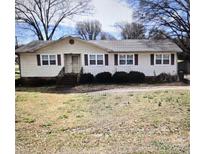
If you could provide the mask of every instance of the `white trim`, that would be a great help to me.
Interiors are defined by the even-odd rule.
[[[170,65],[172,63],[170,62],[171,60],[170,61],[171,54],[163,54],[162,61],[163,65]],[[164,64],[164,55],[168,55],[169,64],[168,62],[168,64]]]
[[[88,54],[88,66],[104,66],[105,64],[105,58],[104,54],[99,54],[93,53],[95,54]],[[99,55],[103,56],[103,64],[97,64],[97,56]],[[90,64],[90,55],[94,55],[95,57],[95,64]]]
[[[154,56],[154,65],[159,66],[170,66],[171,64],[171,53],[155,53]],[[163,56],[165,55],[169,55],[169,64],[164,64],[163,61]],[[156,55],[162,55],[161,62],[161,64],[156,64]]]
[[[40,54],[41,62],[41,66],[57,66],[57,62],[58,64],[57,59],[57,54],[47,54],[43,53],[45,54]],[[56,63],[55,65],[51,65],[50,62],[50,57],[51,55],[55,55],[55,59]],[[43,65],[43,60],[42,56],[44,56],[44,55],[48,56],[48,65]]]
[[[119,66],[131,66],[135,65],[135,60],[134,55],[136,54],[122,53],[118,53],[118,62]],[[127,64],[127,57],[128,55],[132,55],[133,57],[133,64]],[[125,55],[125,64],[120,64],[120,55]],[[136,66],[137,66],[137,65],[136,64]]]

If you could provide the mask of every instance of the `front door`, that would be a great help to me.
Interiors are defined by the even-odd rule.
[[[72,73],[79,73],[80,71],[80,60],[79,55],[72,55]]]

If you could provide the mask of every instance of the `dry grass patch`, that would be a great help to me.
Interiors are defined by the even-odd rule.
[[[126,93],[120,93],[114,94],[108,93],[88,94],[84,93],[80,94],[66,94],[46,93],[46,89],[42,89],[38,91],[33,90],[29,92],[20,91],[16,92],[16,152],[19,153],[103,153],[189,153],[189,90],[171,90],[150,92]]]

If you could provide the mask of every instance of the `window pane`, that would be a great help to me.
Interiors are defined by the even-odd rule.
[[[48,65],[48,60],[43,60],[42,63],[44,65]]]
[[[129,64],[133,64],[133,55],[127,55],[127,62],[128,66]]]
[[[167,54],[163,55],[163,64],[169,64],[169,56],[170,55]]]
[[[51,55],[49,56],[50,60],[50,65],[56,65],[56,55]]]
[[[56,65],[56,60],[50,60],[50,65]]]
[[[48,55],[42,55],[42,60],[48,60]]]
[[[119,60],[120,58],[120,63],[121,65],[125,65],[126,61],[126,56],[124,55],[120,55]]]
[[[89,56],[90,58],[90,65],[95,65],[96,63],[96,59],[95,55],[91,55]]]
[[[156,64],[162,64],[162,56],[163,55],[160,54],[156,55]]]
[[[90,60],[95,60],[95,55],[90,55]]]
[[[42,55],[42,64],[44,65],[48,65],[48,55]]]
[[[97,64],[99,65],[103,65],[103,55],[97,55]]]
[[[49,56],[50,60],[56,60],[56,55],[51,55]]]

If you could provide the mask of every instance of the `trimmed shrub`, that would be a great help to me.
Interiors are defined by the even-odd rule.
[[[95,77],[95,81],[99,83],[110,83],[112,79],[112,74],[109,72],[101,72],[103,73],[98,73]]]
[[[177,81],[177,76],[173,76],[169,74],[166,73],[162,73],[157,76],[156,77],[156,81],[160,83],[173,82]]]
[[[128,78],[129,80],[128,75],[128,73],[124,72],[115,72],[112,77],[112,81],[116,83],[124,83],[129,81]]]
[[[145,80],[145,74],[141,72],[135,71],[131,71],[131,73],[130,71],[128,75],[129,81],[129,82],[134,83],[143,83]]]
[[[84,73],[86,74],[81,74],[79,80],[79,82],[82,84],[84,84],[89,83],[87,84],[93,83],[94,79],[94,76],[90,73]]]

